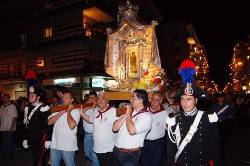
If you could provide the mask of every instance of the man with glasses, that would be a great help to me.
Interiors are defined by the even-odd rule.
[[[114,122],[113,127],[113,132],[118,132],[117,139],[115,144],[114,153],[119,166],[126,166],[124,165],[136,166],[139,164],[139,160],[141,155],[141,149],[143,146],[146,135],[151,128],[152,122],[152,117],[147,109],[148,103],[148,93],[144,90],[138,89],[134,91],[131,99],[131,103],[132,109],[130,106],[126,106],[127,108],[126,114]]]

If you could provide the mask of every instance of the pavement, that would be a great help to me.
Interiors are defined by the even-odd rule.
[[[17,153],[17,154],[14,159],[0,159],[0,166],[32,166],[32,154],[30,149],[26,150],[22,148],[18,148]],[[83,143],[82,141],[78,141],[79,145],[79,149],[76,153],[76,165],[79,166],[91,166],[91,162],[85,156],[83,150]]]

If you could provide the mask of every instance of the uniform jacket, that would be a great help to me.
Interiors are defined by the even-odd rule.
[[[30,141],[37,140],[42,140],[44,136],[45,133],[46,135],[46,140],[50,142],[53,128],[52,127],[54,126],[48,126],[48,117],[50,114],[49,108],[48,105],[46,105],[42,104],[42,105],[38,107],[31,117],[30,120],[27,120],[32,111],[35,107],[32,105],[27,106],[25,109],[24,121],[25,127],[24,140],[32,140]]]
[[[199,165],[205,166],[210,165],[210,162],[213,162],[215,166],[219,165],[220,152],[219,143],[219,135],[216,123],[212,122],[211,121],[207,113],[203,113],[203,114],[199,123],[197,131],[194,134],[190,142],[186,146],[180,155],[175,164],[175,155],[177,151],[177,145],[170,140],[168,136],[167,141],[167,152],[168,166],[201,166]],[[179,124],[181,140],[181,143],[184,138],[189,130],[191,125],[192,125],[197,113],[191,116],[187,116],[182,112],[175,117],[170,118],[175,120],[175,124],[171,124],[172,131],[175,131],[177,124]],[[215,113],[217,119],[218,119]]]

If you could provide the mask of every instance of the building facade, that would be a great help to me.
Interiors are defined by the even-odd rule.
[[[44,86],[48,93],[51,95],[56,84],[60,84],[69,87],[77,96],[81,96],[86,93],[91,89],[99,90],[104,88],[103,80],[111,79],[104,72],[103,62],[105,51],[105,46],[106,38],[105,29],[115,20],[100,8],[96,2],[89,3],[78,0],[61,0],[49,1],[45,0],[40,3],[38,8],[32,17],[31,23],[28,27],[25,34],[22,35],[23,47],[22,49],[10,52],[2,53],[3,59],[0,63],[0,68],[1,72],[0,79],[0,85],[2,93],[9,93],[12,99],[16,99],[21,96],[26,96],[26,88],[25,73],[29,70],[34,70],[37,74],[39,83]]]
[[[233,54],[231,62],[229,66],[230,68],[230,77],[231,79],[227,86],[225,90],[231,91],[235,93],[243,92],[246,93],[250,93],[250,37],[248,37],[248,39],[241,41],[236,44],[233,49]]]

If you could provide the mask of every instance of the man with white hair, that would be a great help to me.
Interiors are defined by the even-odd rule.
[[[94,111],[92,115],[87,115],[85,112],[90,108],[87,108],[81,109],[80,114],[84,119],[86,121],[90,123],[93,123],[93,131],[94,147],[93,149],[96,154],[98,159],[101,166],[112,166],[115,164],[114,161],[113,150],[115,142],[116,136],[116,135],[112,130],[113,122],[117,119],[116,114],[116,109],[110,105],[108,103],[107,96],[105,92],[100,92],[97,97],[97,105],[98,107],[94,109]]]
[[[148,110],[150,113],[152,117],[152,127],[148,134],[147,134],[146,138],[144,142],[144,146],[142,150],[142,165],[145,166],[163,166],[164,164],[164,157],[166,149],[165,145],[166,145],[165,135],[166,127],[166,119],[169,112],[168,112],[162,107],[161,106],[162,98],[161,93],[157,91],[158,92],[153,92]]]

